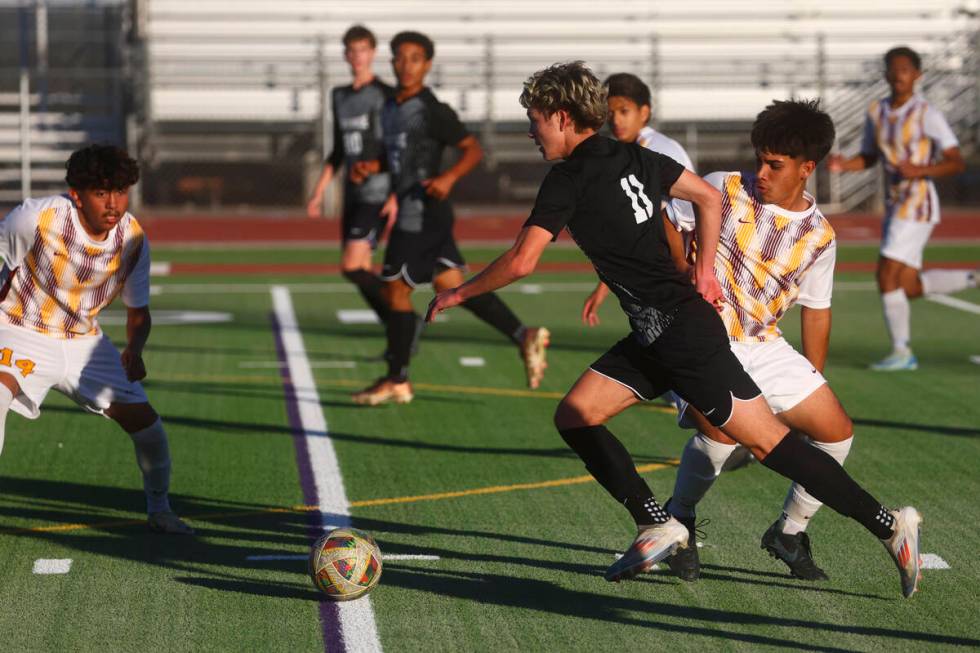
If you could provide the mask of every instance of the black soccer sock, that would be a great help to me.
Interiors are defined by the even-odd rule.
[[[388,378],[397,382],[402,382],[408,379],[408,369],[411,352],[411,348],[415,333],[417,316],[413,311],[392,311],[389,315],[386,328],[388,341],[387,348]]]
[[[880,503],[852,479],[830,455],[806,442],[802,433],[796,430],[792,430],[769,453],[761,463],[782,475],[801,484],[812,496],[841,514],[856,520],[880,539],[888,539],[893,533],[894,519]]]
[[[463,307],[470,311],[479,318],[490,325],[510,339],[519,346],[523,345],[523,340],[526,329],[518,318],[502,300],[494,293],[488,293],[474,297],[463,302]]]
[[[622,444],[604,425],[594,426],[558,430],[565,442],[575,451],[585,464],[586,468],[592,475],[615,499],[626,507],[637,524],[664,523],[671,518],[657,501],[646,482],[637,472],[631,456]]]
[[[343,276],[355,285],[366,302],[375,311],[382,323],[386,323],[391,311],[383,295],[384,282],[376,275],[365,269],[343,271]]]

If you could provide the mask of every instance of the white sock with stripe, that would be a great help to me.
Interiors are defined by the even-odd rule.
[[[806,530],[809,522],[823,504],[811,495],[800,485],[794,482],[791,486],[784,503],[781,521],[781,529],[783,533],[792,535]],[[809,444],[824,451],[832,457],[842,466],[848,455],[853,442],[853,435],[845,440],[833,443],[823,443],[807,438]]]
[[[904,290],[901,288],[881,294],[885,322],[892,340],[894,352],[908,352],[910,339],[910,307],[908,299]]]

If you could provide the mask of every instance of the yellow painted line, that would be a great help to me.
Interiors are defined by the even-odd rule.
[[[351,507],[368,507],[450,499],[525,490],[541,489],[588,483],[594,480],[589,474],[575,477],[538,482],[476,488],[466,490],[400,497],[364,500],[351,502]],[[104,530],[146,524],[144,519],[127,519],[123,520],[89,523],[73,523],[33,527],[0,529],[0,534],[56,533],[90,529]],[[272,507],[254,510],[205,513],[195,515],[185,516],[189,521],[200,520],[216,521],[222,519],[230,519],[268,514],[298,513],[319,511],[319,506],[299,504],[286,507]],[[679,460],[673,459],[663,463],[653,463],[637,466],[637,472],[642,473],[673,467],[679,465]]]
[[[563,398],[566,393],[532,390],[471,386],[445,385],[413,382],[413,389],[434,392],[510,397],[548,399],[554,400]],[[214,375],[191,375],[172,374],[152,377],[164,381],[230,382],[235,383],[261,383],[280,382],[279,377],[270,376]],[[334,379],[316,378],[317,383],[326,387],[345,387],[358,388],[365,387],[371,382],[352,379]],[[676,408],[651,404],[639,404],[639,409],[666,414],[676,414]]]

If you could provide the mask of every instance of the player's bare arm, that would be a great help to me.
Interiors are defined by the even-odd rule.
[[[828,157],[827,162],[828,169],[832,172],[851,172],[860,171],[874,166],[877,162],[878,158],[877,154],[872,154],[862,153],[852,157],[846,158],[839,154],[835,154]]]
[[[812,308],[805,306],[801,306],[801,339],[803,354],[818,371],[822,373],[825,366],[829,344],[832,319],[830,308]]]
[[[432,322],[437,314],[449,308],[456,306],[469,299],[504,287],[532,273],[536,267],[542,253],[552,239],[552,233],[536,225],[523,228],[514,245],[491,263],[479,273],[459,287],[441,292],[431,301],[426,314],[426,322]]]
[[[440,200],[447,198],[456,182],[473,170],[483,157],[482,147],[474,135],[469,135],[460,141],[456,146],[461,152],[460,158],[454,165],[438,176],[421,181],[428,195]]]
[[[127,306],[127,345],[121,354],[121,361],[130,381],[138,381],[146,377],[145,365],[142,359],[142,353],[150,332],[152,323],[149,306],[135,308]]]
[[[321,217],[321,212],[323,201],[323,197],[326,189],[333,177],[334,169],[331,164],[326,164],[323,168],[309,199],[307,203],[306,210],[307,216],[314,219]]]
[[[698,257],[694,266],[695,284],[698,291],[704,299],[720,310],[720,305],[723,300],[721,288],[713,270],[720,233],[722,201],[719,191],[695,174],[685,170],[670,189],[670,196],[685,200],[691,201],[696,210],[696,237],[699,244]]]
[[[350,173],[350,179],[353,184],[361,184],[369,177],[382,171],[382,165],[381,160],[375,160],[357,161],[352,165]]]
[[[916,179],[926,177],[933,178],[956,175],[962,173],[965,169],[965,162],[959,147],[952,147],[942,151],[942,158],[939,162],[929,165],[915,165],[909,162],[902,162],[898,167],[899,172],[905,179]]]

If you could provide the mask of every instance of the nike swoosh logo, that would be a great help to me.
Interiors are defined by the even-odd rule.
[[[716,408],[713,408],[708,411],[706,411],[702,414],[706,417],[709,416],[715,412]]]

